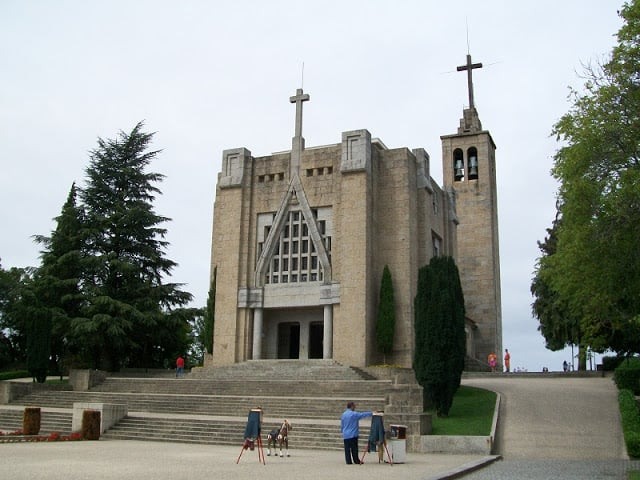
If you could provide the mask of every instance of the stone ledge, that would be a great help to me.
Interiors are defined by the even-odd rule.
[[[101,422],[100,433],[103,433],[123,418],[128,414],[128,408],[126,404],[93,403],[85,402],[73,402],[72,431],[76,432],[82,429],[83,412],[86,410],[96,410],[101,412]]]

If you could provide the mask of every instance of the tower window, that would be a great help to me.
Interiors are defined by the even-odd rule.
[[[453,157],[454,179],[456,181],[463,181],[465,176],[465,168],[464,164],[463,151],[460,149],[455,149],[453,153]]]
[[[441,244],[442,242],[440,238],[437,234],[433,233],[432,234],[432,241],[433,257],[436,257],[441,255]]]
[[[474,146],[468,149],[467,154],[469,169],[469,180],[478,179],[478,157],[477,150]]]

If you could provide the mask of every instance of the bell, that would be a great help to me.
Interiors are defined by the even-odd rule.
[[[471,156],[469,160],[469,178],[472,179],[476,179],[478,176],[478,166],[477,157],[475,156]]]
[[[461,159],[456,159],[454,165],[454,176],[455,180],[461,180],[464,176],[464,168],[463,163]]]

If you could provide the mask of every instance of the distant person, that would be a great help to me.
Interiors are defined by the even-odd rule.
[[[341,417],[341,431],[343,436],[345,457],[346,464],[361,464],[358,455],[359,419],[373,416],[373,412],[369,411],[363,412],[355,412],[356,404],[351,401],[347,403],[347,408],[343,413]]]
[[[181,355],[177,358],[176,363],[176,377],[179,378],[184,376],[184,369],[185,361],[184,359]]]
[[[565,361],[567,360],[563,361],[563,370],[564,372],[568,372],[569,370],[569,366],[567,361]]]
[[[497,355],[493,352],[491,352],[488,356],[488,363],[491,369],[491,372],[495,372],[496,371],[497,359]]]
[[[505,372],[510,372],[510,354],[508,350],[509,349],[505,349],[504,362]]]

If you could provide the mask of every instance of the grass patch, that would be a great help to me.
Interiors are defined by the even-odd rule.
[[[496,399],[496,393],[488,390],[465,386],[460,386],[454,397],[452,406],[449,412],[449,416],[445,418],[440,418],[432,411],[432,435],[451,435],[486,436],[490,435]]]
[[[640,480],[640,471],[630,471],[629,473],[628,471],[628,475],[627,479],[630,480]]]
[[[65,385],[69,383],[67,378],[59,379],[60,378],[55,379],[49,378],[51,379],[47,379],[45,383],[49,385]]]

